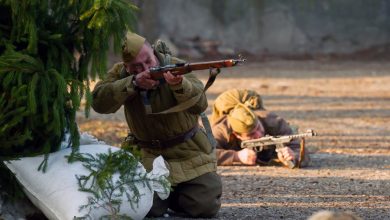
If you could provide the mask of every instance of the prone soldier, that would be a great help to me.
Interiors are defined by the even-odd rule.
[[[211,120],[213,134],[217,142],[217,160],[218,165],[232,165],[236,164],[251,165],[268,165],[281,164],[292,168],[291,163],[295,165],[298,163],[300,154],[300,143],[298,139],[293,140],[280,149],[276,150],[276,146],[267,146],[257,153],[254,149],[248,148],[241,149],[241,142],[249,140],[261,138],[267,135],[271,136],[292,135],[293,131],[287,122],[282,118],[274,113],[265,110],[262,101],[261,96],[252,90],[238,89],[233,89],[225,92],[216,98],[213,109]],[[305,152],[300,163],[301,167],[307,166],[310,160],[308,153]]]

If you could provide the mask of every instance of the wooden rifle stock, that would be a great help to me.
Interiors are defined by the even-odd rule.
[[[188,63],[182,63],[174,64],[158,67],[154,67],[150,68],[150,72],[153,79],[156,80],[163,78],[163,73],[169,71],[174,75],[182,75],[193,71],[211,69],[217,69],[236,66],[239,63],[246,61],[245,59],[232,59],[213,61],[202,62]]]

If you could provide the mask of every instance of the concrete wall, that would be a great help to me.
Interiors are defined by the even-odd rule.
[[[212,40],[220,43],[222,47],[234,49],[235,52],[245,51],[255,54],[317,54],[340,53],[351,53],[361,50],[390,43],[390,1],[386,0],[293,0],[286,1],[280,0],[151,0],[139,1],[140,11],[138,31],[153,40],[161,36],[167,36],[175,45],[196,37],[205,40]]]

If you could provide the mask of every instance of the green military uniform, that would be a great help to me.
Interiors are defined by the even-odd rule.
[[[142,149],[142,162],[147,170],[151,170],[153,160],[160,155],[166,160],[170,174],[169,179],[174,187],[174,194],[184,187],[182,183],[202,185],[203,194],[191,195],[194,201],[194,197],[206,206],[193,207],[189,210],[183,210],[188,214],[194,217],[201,216],[207,217],[216,214],[220,206],[221,182],[219,177],[216,173],[216,153],[202,129],[197,129],[199,114],[207,108],[207,99],[203,93],[203,83],[192,74],[186,74],[183,78],[182,83],[173,86],[166,83],[162,83],[154,89],[145,91],[143,96],[133,83],[134,75],[129,75],[125,70],[122,63],[116,63],[108,73],[108,77],[96,85],[93,92],[93,109],[100,113],[114,113],[123,105],[128,126],[135,138],[140,141],[154,143],[172,139],[195,129],[195,133],[187,140],[180,143],[176,143],[171,146],[158,146],[143,144]],[[182,111],[165,114],[148,114],[145,107],[146,104],[150,106],[153,113],[163,111],[179,104],[199,94],[203,94],[197,103]],[[165,59],[161,51],[155,50],[155,54],[161,65],[172,63],[179,62],[178,58]],[[166,209],[165,204],[156,207],[159,202],[155,201],[151,215],[162,215]],[[203,178],[207,183],[193,184],[199,177]],[[186,191],[192,191],[189,186]],[[201,202],[204,195],[205,200]]]
[[[233,165],[234,163],[233,159],[238,150],[242,150],[240,147],[241,142],[233,133],[232,122],[237,123],[231,119],[229,120],[233,109],[237,110],[239,105],[247,106],[248,111],[262,123],[265,135],[275,136],[282,135],[291,135],[293,132],[290,126],[285,120],[274,113],[265,110],[262,104],[261,97],[256,92],[249,90],[243,90],[233,89],[225,92],[218,96],[213,107],[212,119],[213,117],[212,126],[213,134],[217,142],[217,160],[218,165]],[[275,147],[271,147],[269,150],[265,150],[257,153],[257,163],[262,165],[273,164],[277,161],[277,154],[275,151]],[[286,146],[291,148],[295,152],[295,156],[299,156],[300,145],[298,140],[294,140]],[[301,166],[306,166],[309,161],[309,155],[305,154],[304,161],[301,162]],[[251,130],[251,127],[246,127],[242,124],[236,125],[234,126],[246,129]],[[247,125],[250,126],[251,122]]]

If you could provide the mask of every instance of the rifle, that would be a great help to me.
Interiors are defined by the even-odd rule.
[[[150,72],[153,80],[158,80],[163,78],[163,73],[169,71],[174,75],[181,75],[192,72],[192,71],[203,70],[209,69],[210,71],[214,69],[216,69],[218,73],[216,73],[217,75],[220,71],[220,68],[232,67],[237,65],[238,64],[247,61],[239,56],[239,59],[233,59],[221,60],[204,62],[186,63],[182,63],[172,64],[164,66],[158,67],[154,67],[150,68]]]
[[[302,138],[308,137],[317,136],[317,133],[310,129],[303,133],[295,134],[291,135],[279,136],[266,136],[261,138],[249,140],[242,141],[241,144],[241,148],[250,148],[258,152],[262,151],[266,146],[275,145],[276,147],[276,152],[278,152],[278,149],[283,148],[285,143],[290,143],[293,139],[298,138]],[[287,161],[289,169],[290,168],[294,168],[296,164],[292,161]],[[301,150],[302,148],[303,147],[301,143]]]

